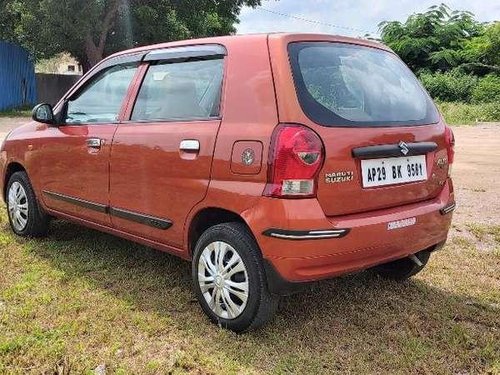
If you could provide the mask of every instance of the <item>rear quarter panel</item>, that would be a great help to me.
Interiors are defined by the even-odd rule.
[[[228,39],[224,44],[227,50],[227,66],[222,99],[222,120],[215,147],[210,185],[205,200],[193,208],[186,223],[187,227],[195,214],[204,208],[213,207],[223,208],[240,214],[253,205],[262,195],[267,179],[267,160],[271,135],[278,122],[275,93],[267,43],[267,35],[256,35],[245,37],[244,42],[239,38]],[[234,143],[240,141],[254,141],[262,145],[262,166],[257,174],[242,174],[231,171],[231,160]],[[185,230],[187,244],[187,230]],[[235,154],[236,158],[242,157]]]

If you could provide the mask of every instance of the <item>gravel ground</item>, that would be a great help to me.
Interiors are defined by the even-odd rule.
[[[11,117],[0,117],[0,139],[3,140],[6,135],[13,129],[29,121],[30,120],[29,118],[17,117],[9,118]]]
[[[458,206],[454,216],[454,223],[458,228],[466,222],[472,222],[484,224],[498,225],[500,221],[500,123],[465,127],[453,127],[456,140],[456,159],[452,172]]]

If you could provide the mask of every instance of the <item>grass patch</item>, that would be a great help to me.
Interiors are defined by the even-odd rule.
[[[0,111],[0,117],[31,117],[32,113],[32,109],[30,108],[20,108],[18,109],[13,109],[2,111]]]
[[[243,335],[236,335],[210,324],[198,306],[191,291],[189,264],[174,257],[114,237],[60,221],[52,222],[50,236],[42,240],[24,240],[10,234],[3,207],[0,222],[0,373],[74,373],[90,373],[99,366],[105,366],[107,373],[131,374],[184,373],[223,374],[286,373],[477,373],[498,372],[500,354],[499,289],[498,260],[492,252],[477,251],[473,243],[462,240],[452,241],[442,250],[433,255],[427,269],[409,282],[399,283],[384,281],[367,272],[320,283],[311,291],[283,299],[276,320],[262,330]]]
[[[455,125],[469,125],[474,124],[477,122],[500,122],[500,103],[496,102],[490,103],[473,104],[448,102],[438,102],[437,105],[440,111],[448,124]]]
[[[491,238],[496,244],[496,245],[500,245],[500,225],[488,225],[473,223],[475,224],[467,224],[467,229],[475,236],[477,240],[484,242]]]

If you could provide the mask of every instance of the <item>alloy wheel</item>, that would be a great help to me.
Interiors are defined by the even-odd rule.
[[[210,308],[218,317],[226,319],[234,319],[241,315],[245,308],[247,303],[249,292],[249,287],[248,274],[243,260],[232,246],[222,241],[217,241],[211,243],[205,247],[198,261],[198,281],[201,292],[205,300]]]
[[[26,227],[28,220],[28,201],[26,192],[23,186],[18,182],[16,181],[12,183],[9,189],[8,196],[8,208],[9,214],[13,227],[18,231],[23,231]]]

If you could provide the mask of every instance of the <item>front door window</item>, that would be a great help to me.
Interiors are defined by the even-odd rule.
[[[136,71],[137,67],[130,65],[118,65],[104,71],[95,78],[78,93],[76,97],[71,98],[67,103],[67,107],[65,123],[70,125],[75,124],[112,123],[117,122],[121,107],[129,86]]]

